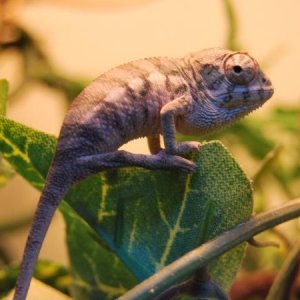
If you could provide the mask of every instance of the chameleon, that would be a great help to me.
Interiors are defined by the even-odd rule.
[[[216,48],[212,48],[189,54],[181,58],[155,57],[142,59],[118,66],[102,74],[87,86],[73,101],[65,117],[59,136],[53,160],[49,169],[25,248],[13,300],[25,300],[39,252],[54,213],[65,194],[73,184],[93,174],[109,169],[132,166],[153,169],[179,170],[185,172],[193,172],[196,167],[193,162],[185,158],[185,154],[199,151],[201,144],[194,141],[176,142],[176,132],[188,135],[202,135],[218,129],[239,119],[259,107],[273,95],[274,90],[271,82],[262,71],[255,59],[245,52]],[[140,137],[147,137],[150,154],[135,154],[119,149],[123,144]],[[164,142],[164,148],[161,147],[160,134]]]

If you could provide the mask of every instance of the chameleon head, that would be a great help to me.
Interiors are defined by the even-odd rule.
[[[217,106],[226,110],[240,112],[241,114],[246,113],[260,106],[273,95],[274,90],[270,81],[261,70],[255,59],[245,52],[234,52],[227,50],[219,51],[221,52],[215,51],[216,58],[209,64],[202,64],[200,72],[206,96]]]
[[[229,124],[239,119],[259,107],[272,96],[274,91],[270,80],[265,76],[255,59],[245,52],[234,52],[230,50],[218,48],[213,48],[194,53],[188,56],[184,59],[184,63],[188,65],[193,69],[191,75],[195,86],[192,96],[195,100],[193,110],[187,116],[179,118],[176,123],[178,129],[181,133],[190,135],[206,133],[210,132]]]

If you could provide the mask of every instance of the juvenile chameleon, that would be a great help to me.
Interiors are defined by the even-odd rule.
[[[53,215],[61,200],[72,184],[88,176],[108,169],[129,166],[135,166],[151,169],[175,169],[187,172],[194,172],[195,164],[181,156],[187,153],[198,151],[201,144],[197,142],[176,142],[175,132],[191,135],[199,135],[213,131],[237,120],[263,104],[274,92],[270,81],[260,69],[256,60],[246,53],[214,48],[193,53],[182,58],[149,58],[135,61],[116,67],[101,75],[83,90],[73,102],[65,118],[58,141],[56,150],[38,206],[27,242],[13,300],[25,300],[35,264],[43,241]],[[117,149],[130,140],[146,136],[151,154],[147,155],[131,153]],[[161,149],[159,137],[162,133],[165,149]]]

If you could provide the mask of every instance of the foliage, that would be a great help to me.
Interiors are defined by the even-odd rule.
[[[6,184],[7,181],[12,177],[14,173],[12,169],[2,157],[2,155],[0,152],[0,187]],[[8,96],[8,82],[5,80],[0,80],[0,115],[4,115],[6,111],[6,100]]]
[[[48,285],[54,287],[54,288],[68,294],[68,288],[70,284],[70,277],[69,272],[66,268],[52,262],[43,261],[39,261],[37,264],[34,276],[38,279],[44,282]],[[0,272],[0,297],[3,297],[8,291],[14,287],[18,273],[19,267],[15,265],[11,265],[1,269]]]

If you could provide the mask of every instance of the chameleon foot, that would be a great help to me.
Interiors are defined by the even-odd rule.
[[[161,159],[161,166],[166,169],[176,169],[185,172],[190,173],[195,171],[196,167],[196,165],[191,161],[182,157],[174,155],[167,154],[166,152],[162,150],[156,155],[159,156]]]

